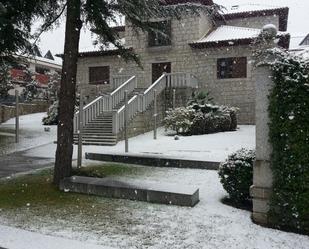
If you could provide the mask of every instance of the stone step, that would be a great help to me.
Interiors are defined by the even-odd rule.
[[[115,141],[117,140],[117,137],[112,136],[108,136],[104,135],[105,136],[88,135],[83,135],[83,140],[88,141]],[[76,135],[72,138],[74,139],[78,139],[78,136]]]
[[[86,133],[93,133],[91,132],[100,133],[113,133],[112,129],[110,128],[105,128],[95,127],[93,128],[84,128],[83,132]]]
[[[106,140],[115,140],[118,138],[113,135],[101,135],[87,134],[83,134],[83,139],[91,139]],[[73,137],[74,139],[78,139],[78,135],[74,135]]]
[[[105,136],[116,137],[118,137],[112,133],[108,132],[83,132],[83,135],[86,136],[90,135],[99,136],[97,135],[101,136]],[[74,133],[74,136],[78,136],[78,133]]]
[[[73,177],[63,179],[60,184],[60,189],[66,192],[85,193],[83,194],[94,195],[111,198],[117,198],[163,204],[185,206],[194,207],[199,201],[199,190],[197,187],[180,185],[181,184],[175,184],[156,182],[150,182],[150,181],[111,177],[99,178],[76,176],[71,176]]]
[[[114,142],[106,142],[108,141],[104,142],[91,142],[83,141],[82,145],[83,144],[84,145],[88,145],[103,146],[114,146],[118,143]],[[73,142],[76,146],[78,143],[77,139],[76,141]]]
[[[112,128],[112,125],[108,125],[98,124],[87,124],[84,128],[84,129],[88,128],[92,129],[90,128]]]

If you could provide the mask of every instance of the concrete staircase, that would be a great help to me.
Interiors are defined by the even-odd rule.
[[[106,94],[97,98],[83,108],[82,113],[76,112],[74,118],[74,143],[78,144],[79,115],[83,118],[82,140],[84,145],[91,145],[112,146],[116,144],[118,139],[123,131],[125,115],[124,106],[125,102],[124,97],[126,91],[128,94],[128,105],[127,114],[128,122],[131,122],[139,114],[145,114],[145,111],[150,107],[154,100],[154,95],[158,96],[168,87],[197,87],[197,81],[191,74],[183,73],[177,73],[173,74],[164,74],[155,82],[146,89],[142,88],[137,88],[136,78],[134,75],[110,94]]]
[[[83,131],[83,145],[90,145],[111,146],[116,145],[117,141],[117,134],[113,134],[113,128],[112,117],[113,113],[121,108],[125,103],[126,102],[123,100],[113,108],[113,111],[106,111],[84,126]],[[133,92],[128,95],[128,99],[131,99],[135,95],[140,93],[146,89],[140,88],[136,88]],[[74,133],[74,144],[78,144],[78,133]]]
[[[112,146],[116,144],[117,142],[117,137],[114,133],[113,135],[112,124],[112,112],[104,112],[103,114],[99,116],[94,120],[88,123],[83,129],[83,144],[86,145],[97,145]],[[78,135],[76,132],[74,135],[74,143],[77,144],[78,142]]]

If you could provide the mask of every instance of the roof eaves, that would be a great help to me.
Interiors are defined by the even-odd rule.
[[[282,8],[267,9],[263,10],[259,10],[247,11],[231,13],[223,14],[224,19],[226,20],[230,20],[234,19],[252,17],[267,16],[278,15],[279,17],[279,31],[286,31],[287,29],[288,20],[289,8],[287,7],[280,7]]]
[[[92,51],[80,52],[78,55],[78,57],[94,57],[105,56],[109,56],[120,55],[121,54],[121,50],[119,49],[113,49],[111,50],[102,50]],[[125,50],[130,51],[134,50],[131,48],[126,48]]]

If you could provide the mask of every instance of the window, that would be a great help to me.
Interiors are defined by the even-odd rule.
[[[149,32],[148,37],[148,43],[150,47],[159,46],[166,46],[171,45],[171,21],[162,21],[154,23],[154,28],[160,31],[155,32],[153,31]]]
[[[101,66],[99,67],[89,67],[89,84],[109,84],[110,82],[110,70],[109,66]]]
[[[50,70],[50,69],[38,66],[35,66],[35,72],[41,74],[45,74],[51,71]]]
[[[245,57],[232,57],[228,58],[222,58],[217,60],[217,78],[219,79],[238,78],[246,78],[247,76],[247,58]]]

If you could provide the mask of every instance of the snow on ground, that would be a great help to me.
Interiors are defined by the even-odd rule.
[[[301,235],[265,228],[252,223],[250,216],[250,212],[237,209],[224,205],[220,201],[226,194],[221,185],[216,171],[184,169],[141,167],[144,174],[131,175],[127,178],[140,179],[157,182],[158,185],[168,183],[183,185],[194,185],[199,187],[200,201],[194,208],[154,204],[134,201],[103,198],[98,198],[98,202],[95,206],[92,213],[87,216],[76,206],[77,211],[72,216],[69,209],[64,216],[64,210],[57,210],[46,207],[48,213],[40,217],[32,207],[13,213],[6,211],[0,212],[0,218],[2,224],[19,227],[25,229],[63,238],[81,241],[85,243],[92,243],[122,249],[164,249],[168,248],[187,249],[272,249],[289,249],[293,248],[302,249],[309,249],[309,237]],[[3,240],[0,229],[0,247]]]
[[[158,136],[157,140],[153,140],[153,132],[149,132],[129,139],[129,155],[137,155],[139,154],[175,158],[208,161],[224,161],[228,155],[243,147],[251,149],[255,148],[255,126],[249,125],[239,125],[237,131],[194,136],[180,136],[180,140],[175,140],[173,136],[167,136],[163,128],[158,128]],[[122,154],[124,154],[124,141],[120,141],[116,146],[83,146],[83,152],[89,152]],[[32,156],[39,155],[43,157],[53,157],[55,153],[56,145],[51,144],[46,146],[42,146],[34,149],[28,152],[27,155]],[[77,147],[75,145],[74,150],[74,158],[76,158]]]
[[[0,154],[11,153],[11,152],[20,151],[48,144],[56,140],[57,128],[56,126],[43,126],[42,119],[47,113],[36,113],[34,114],[20,116],[19,122],[20,124],[20,142],[17,144],[15,144],[15,138],[11,135],[14,134],[15,124],[15,118],[13,118],[4,123],[0,124],[0,139],[4,141],[0,145]],[[45,133],[44,129],[46,127],[50,127],[50,131]]]
[[[97,244],[117,248],[138,248],[161,249],[169,248],[188,249],[268,249],[272,248],[281,249],[288,249],[292,248],[303,249],[309,248],[309,237],[261,227],[252,223],[249,212],[237,209],[224,205],[220,201],[226,194],[221,185],[216,171],[166,168],[141,167],[143,174],[125,176],[130,178],[147,180],[155,182],[159,185],[167,183],[199,187],[200,201],[194,208],[172,206],[105,198],[97,198],[98,202],[90,216],[85,216],[82,210],[77,210],[78,214],[70,215],[70,210],[66,210],[46,207],[46,214],[38,215],[37,210],[30,207],[15,211],[11,210],[0,210],[0,246],[7,247],[11,249],[43,248],[105,248],[93,245]],[[242,147],[255,148],[255,126],[240,126],[237,131],[198,136],[182,137],[175,141],[173,136],[164,136],[164,129],[159,129],[157,141],[152,139],[152,132],[129,139],[130,153],[183,158],[199,160],[222,161],[232,152]],[[23,147],[47,144],[30,150],[26,154],[33,156],[54,157],[56,145],[51,143],[55,138],[55,126],[50,133],[45,133],[40,122],[43,114],[37,114],[24,117],[21,121],[22,132],[30,133],[32,142],[25,143]],[[112,147],[84,146],[84,152],[103,152],[124,153],[124,141]],[[3,127],[12,127],[12,120],[1,126],[1,132]],[[11,227],[19,227],[19,230]]]
[[[86,243],[80,242],[75,240],[71,240],[62,238],[57,238],[32,232],[26,231],[21,229],[4,226],[0,225],[0,246],[11,249],[56,249],[60,248],[67,249],[112,249],[109,247],[105,247],[97,245]]]

